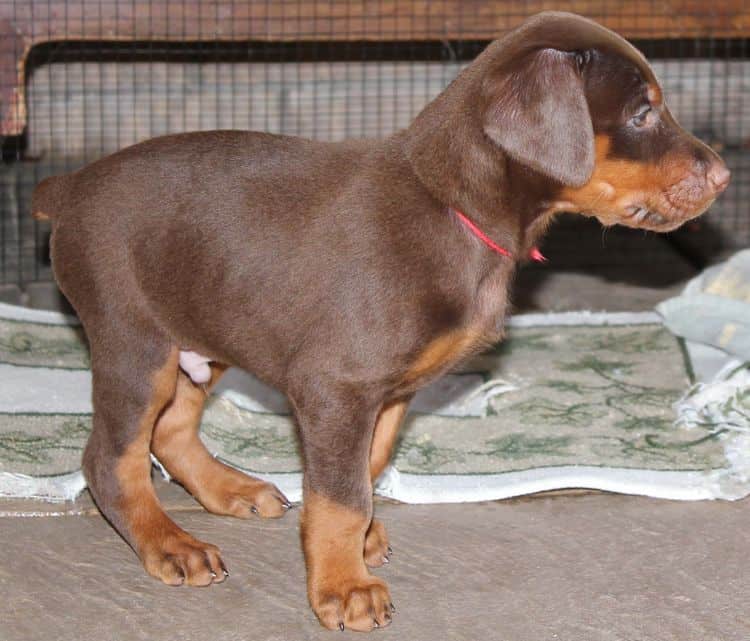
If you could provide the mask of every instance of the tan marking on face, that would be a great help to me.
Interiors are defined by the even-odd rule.
[[[663,101],[663,97],[661,89],[658,85],[654,84],[649,84],[647,91],[647,98],[652,107],[657,108],[661,107]]]
[[[560,198],[571,202],[579,209],[585,211],[595,211],[599,208],[606,208],[615,203],[626,194],[636,191],[651,191],[661,187],[654,181],[656,168],[645,163],[619,159],[608,158],[611,142],[609,136],[599,135],[595,137],[595,164],[594,171],[588,183],[578,188],[565,187]]]
[[[403,378],[403,383],[409,384],[438,373],[453,364],[457,362],[472,352],[486,346],[491,343],[482,332],[472,329],[453,331],[442,335],[430,342],[427,346],[417,357]]]
[[[565,187],[560,195],[560,199],[572,203],[576,212],[597,217],[604,225],[623,224],[628,226],[650,228],[648,224],[641,225],[632,219],[628,207],[643,206],[652,211],[664,215],[666,219],[679,222],[703,211],[710,201],[685,204],[684,211],[677,209],[667,196],[668,192],[686,176],[690,175],[692,159],[669,154],[657,164],[608,157],[612,140],[607,136],[598,134],[595,139],[596,160],[593,174],[588,183],[580,188]]]
[[[408,400],[400,400],[383,407],[379,415],[375,427],[370,456],[370,470],[371,480],[375,481],[380,475],[390,459],[395,441],[401,424],[408,407]]]

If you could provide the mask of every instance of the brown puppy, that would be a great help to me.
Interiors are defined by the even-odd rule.
[[[90,341],[94,382],[94,429],[83,460],[91,492],[106,517],[138,553],[148,572],[168,583],[202,585],[222,581],[226,573],[218,549],[186,534],[162,511],[151,486],[149,451],[210,510],[219,514],[280,516],[288,504],[277,488],[229,469],[209,456],[196,433],[205,394],[178,368],[179,350],[192,350],[212,360],[212,384],[229,364],[249,370],[287,394],[300,427],[305,469],[302,533],[311,605],[324,627],[366,630],[390,623],[392,608],[387,585],[367,571],[389,553],[384,527],[372,519],[372,482],[386,463],[407,403],[415,391],[468,355],[501,338],[509,284],[518,259],[527,256],[555,212],[570,211],[596,216],[604,223],[666,231],[703,212],[729,181],[729,172],[715,152],[678,127],[664,103],[658,83],[643,57],[622,38],[586,19],[564,13],[544,13],[490,46],[405,129],[382,141],[356,141],[330,144],[259,133],[224,131],[168,136],[137,144],[69,175],[45,180],[34,193],[33,212],[53,219],[52,258],[59,285],[79,313]]]

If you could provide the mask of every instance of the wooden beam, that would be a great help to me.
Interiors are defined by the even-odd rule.
[[[24,99],[25,59],[32,46],[47,42],[71,40],[108,41],[156,41],[169,42],[192,41],[350,41],[491,40],[515,27],[531,14],[546,9],[566,10],[587,15],[631,39],[646,39],[714,37],[747,37],[750,33],[750,4],[745,0],[604,0],[595,3],[588,0],[537,0],[527,5],[516,0],[413,0],[248,0],[239,2],[224,0],[28,0],[0,3],[0,135],[19,135],[26,123]]]

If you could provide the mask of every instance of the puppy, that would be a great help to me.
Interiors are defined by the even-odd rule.
[[[472,353],[502,338],[508,288],[520,259],[540,256],[534,247],[553,215],[561,210],[596,217],[602,222],[665,232],[702,213],[729,182],[729,171],[713,151],[679,127],[666,107],[660,86],[642,55],[622,38],[585,18],[563,13],[542,13],[491,45],[404,129],[384,140],[325,143],[255,132],[219,131],[166,136],[132,146],[68,175],[45,179],[34,192],[33,213],[52,220],[52,259],[58,284],[80,316],[90,343],[93,374],[93,430],[82,462],[91,493],[103,514],[139,555],[148,573],[169,584],[209,585],[228,576],[218,549],[183,532],[161,509],[150,480],[150,452],[211,512],[242,517],[280,517],[290,505],[277,487],[229,468],[209,455],[197,433],[206,391],[230,365],[245,369],[287,394],[298,424],[304,457],[304,502],[301,519],[309,601],[325,628],[367,630],[389,624],[393,610],[387,585],[366,568],[381,565],[390,553],[385,529],[372,515],[372,483],[387,463],[402,418],[413,393]]]

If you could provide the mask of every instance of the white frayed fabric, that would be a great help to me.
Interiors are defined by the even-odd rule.
[[[721,369],[712,381],[695,384],[674,406],[678,417],[675,424],[682,428],[699,431],[721,439],[728,465],[727,469],[715,471],[716,492],[726,498],[741,498],[747,494],[747,484],[750,479],[750,389],[750,364],[732,360]]]
[[[19,497],[40,499],[57,502],[74,500],[86,487],[86,482],[81,470],[69,474],[47,477],[34,477],[8,472],[0,472],[0,497]]]

